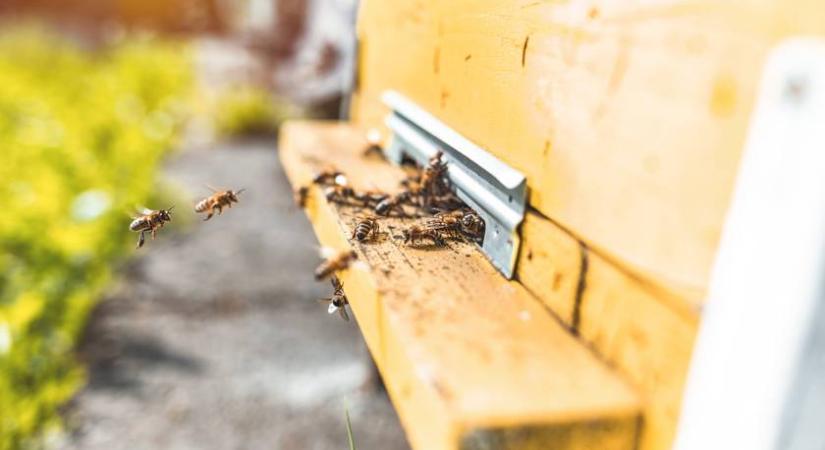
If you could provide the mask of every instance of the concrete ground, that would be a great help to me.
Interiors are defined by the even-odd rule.
[[[258,141],[182,152],[167,163],[167,178],[181,185],[193,199],[207,194],[205,184],[247,189],[239,205],[203,223],[184,204],[175,209],[179,221],[191,214],[190,227],[162,230],[156,241],[148,241],[105,302],[95,312],[80,352],[89,372],[89,384],[66,411],[70,430],[57,448],[93,450],[222,449],[346,449],[345,409],[349,409],[358,450],[409,449],[392,406],[374,381],[369,358],[356,324],[326,314],[326,307],[314,300],[330,293],[330,285],[313,282],[312,271],[318,262],[313,235],[306,217],[292,205],[291,190],[283,174],[272,142]]]

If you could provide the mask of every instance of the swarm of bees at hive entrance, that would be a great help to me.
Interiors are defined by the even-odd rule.
[[[443,154],[440,150],[431,157],[424,167],[411,172],[400,183],[401,191],[391,194],[377,190],[360,191],[350,186],[345,175],[335,168],[327,168],[316,173],[311,183],[320,187],[327,201],[339,205],[359,208],[371,212],[360,215],[353,228],[351,238],[363,243],[375,240],[380,236],[380,217],[412,218],[417,220],[405,228],[400,236],[405,244],[416,246],[424,244],[443,248],[449,240],[469,241],[479,243],[483,240],[485,225],[483,219],[463,203],[454,193],[448,175],[448,167]],[[298,190],[300,197],[299,205],[304,205],[309,189],[307,185]]]
[[[392,194],[377,190],[359,190],[350,185],[346,175],[335,167],[327,167],[320,170],[312,177],[311,183],[296,190],[295,199],[297,205],[303,209],[314,185],[326,201],[344,207],[355,208],[357,213],[352,225],[350,240],[363,244],[375,242],[384,234],[381,222],[390,217],[403,220],[404,226],[400,236],[392,236],[403,241],[403,245],[416,246],[445,247],[449,241],[482,243],[485,231],[485,221],[458,198],[453,189],[448,174],[448,165],[442,152],[438,150],[423,167],[406,168],[407,175],[400,183],[400,190]],[[330,253],[315,270],[315,280],[331,279],[333,294],[322,301],[329,303],[329,313],[339,312],[343,318],[348,320],[345,307],[348,303],[343,291],[343,286],[336,273],[347,269],[354,264],[365,264],[358,261],[358,254],[353,250]],[[371,158],[379,153],[383,158],[383,151],[379,145],[381,135],[376,132],[369,132],[367,146],[362,153],[363,158]]]

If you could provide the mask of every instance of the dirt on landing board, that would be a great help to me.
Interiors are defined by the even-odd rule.
[[[93,315],[80,354],[88,369],[89,384],[66,410],[68,428],[56,448],[92,450],[101,449],[221,449],[339,449],[348,448],[344,409],[348,408],[358,449],[409,449],[395,413],[377,382],[357,325],[326,314],[326,307],[314,301],[329,294],[329,284],[313,282],[312,271],[318,261],[311,227],[302,212],[293,207],[291,190],[283,175],[272,142],[249,142],[181,152],[167,164],[166,177],[182,186],[194,200],[209,193],[204,184],[246,189],[238,205],[205,223],[193,218],[191,229],[176,233],[167,228],[140,250],[111,293]],[[178,215],[193,214],[187,204],[178,206]]]

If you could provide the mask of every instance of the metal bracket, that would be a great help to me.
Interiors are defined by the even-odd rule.
[[[520,243],[518,228],[524,217],[527,194],[526,177],[467,139],[397,92],[387,91],[381,99],[393,110],[385,122],[393,133],[390,145],[385,149],[388,159],[399,165],[406,156],[423,166],[438,150],[443,151],[448,165],[448,175],[459,197],[480,215],[486,222],[485,235],[481,249],[496,268],[508,278],[512,278]]]

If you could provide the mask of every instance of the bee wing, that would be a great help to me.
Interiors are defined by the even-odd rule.
[[[335,177],[334,182],[336,185],[343,186],[348,186],[348,180],[345,175],[341,174],[340,174]]]
[[[138,206],[137,209],[137,213],[141,215],[147,215],[152,213],[155,212],[155,211],[144,206]]]
[[[350,320],[348,315],[346,311],[346,307],[345,306],[341,306],[343,307],[339,308],[339,312],[340,316],[346,321],[348,321]]]
[[[319,298],[315,300],[319,303],[326,304],[330,304],[331,306],[332,299],[330,298]]]
[[[205,184],[205,185],[207,188],[208,189],[214,193],[216,193],[220,191],[220,189],[216,188],[209,184]]]

